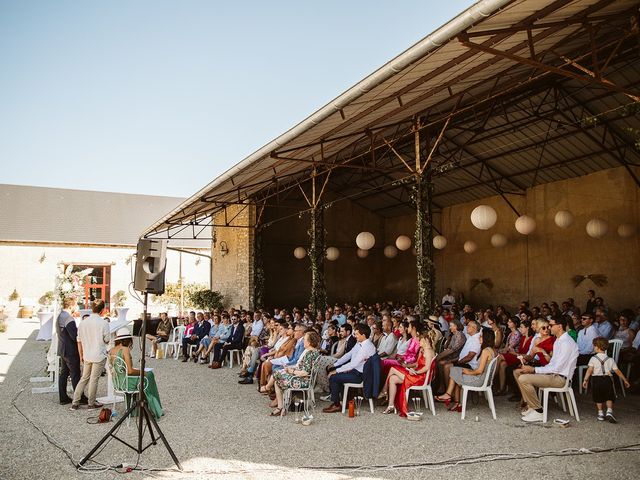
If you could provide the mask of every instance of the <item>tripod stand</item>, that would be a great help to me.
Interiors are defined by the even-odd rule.
[[[142,350],[141,354],[139,388],[137,398],[110,430],[92,449],[87,455],[80,460],[78,467],[83,466],[101,446],[111,438],[116,439],[139,454],[139,455],[152,445],[156,445],[159,438],[162,441],[178,469],[182,471],[182,467],[180,463],[168,442],[164,434],[158,425],[152,413],[149,409],[144,389],[146,333],[147,321],[147,312],[148,292],[144,292],[144,310],[141,335],[142,341]],[[138,411],[137,426],[137,447],[117,437],[115,433],[123,422],[137,410]],[[148,428],[152,441],[143,447],[144,428]]]

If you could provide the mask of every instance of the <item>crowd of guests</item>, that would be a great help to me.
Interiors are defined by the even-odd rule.
[[[560,305],[555,302],[532,306],[523,301],[513,314],[501,305],[476,311],[468,304],[459,306],[449,290],[433,315],[423,315],[410,305],[385,303],[329,306],[314,318],[308,309],[238,310],[191,313],[184,321],[185,329],[181,350],[183,362],[192,361],[218,370],[234,351],[242,351],[242,363],[238,382],[243,385],[255,384],[260,393],[270,398],[271,415],[283,415],[287,408],[283,403],[287,389],[307,388],[314,379],[315,388],[323,392],[322,400],[330,403],[322,412],[331,413],[342,411],[342,391],[345,383],[364,383],[366,398],[377,397],[386,414],[395,413],[407,417],[407,390],[430,381],[437,394],[436,400],[445,404],[450,411],[461,411],[460,398],[461,386],[482,386],[492,361],[495,366],[494,395],[510,395],[509,400],[519,402],[524,422],[540,422],[544,417],[536,389],[562,386],[575,375],[577,366],[585,365],[584,387],[591,386],[599,420],[617,421],[613,413],[613,375],[617,375],[627,388],[632,387],[622,372],[628,365],[635,365],[631,374],[638,378],[640,358],[640,311],[624,310],[616,314],[590,289],[585,308],[581,310],[570,297]],[[173,326],[172,321],[163,315],[156,334],[146,336],[152,343],[152,357],[157,350],[157,345],[168,340]],[[607,353],[612,338],[623,341],[619,359],[622,370]]]

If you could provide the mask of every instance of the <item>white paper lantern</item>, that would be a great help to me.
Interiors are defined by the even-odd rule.
[[[338,248],[334,247],[328,247],[326,251],[326,256],[327,260],[332,261],[333,261],[337,260],[340,254]]]
[[[398,252],[398,250],[395,246],[391,245],[387,245],[384,249],[384,256],[387,258],[391,259],[397,256]]]
[[[432,243],[433,243],[434,248],[440,250],[445,248],[447,244],[447,240],[444,236],[440,235],[436,235],[438,236],[433,237]]]
[[[590,237],[599,239],[605,236],[608,230],[608,225],[606,221],[602,219],[598,218],[594,218],[589,221],[586,226],[586,232]]]
[[[497,234],[492,235],[492,236],[490,241],[493,247],[499,248],[504,247],[508,242],[507,238],[505,235],[497,233]]]
[[[298,248],[295,248],[293,253],[295,258],[298,259],[303,259],[307,254],[307,252],[305,248],[301,247],[296,247]]]
[[[356,253],[359,258],[365,258],[368,256],[369,252],[368,250],[365,250],[358,248],[356,252]]]
[[[567,210],[561,210],[556,213],[554,220],[555,224],[559,227],[565,229],[569,227],[573,224],[574,218],[573,214]]]
[[[406,251],[410,248],[412,244],[411,240],[408,236],[404,235],[400,235],[396,240],[395,244],[398,249],[402,251]]]
[[[636,229],[634,225],[630,224],[622,224],[618,226],[617,232],[620,237],[625,238],[629,238],[635,235],[636,231]]]
[[[494,226],[497,220],[497,214],[495,210],[491,207],[487,205],[482,205],[475,207],[471,214],[471,221],[473,225],[477,228],[481,230],[487,230]]]
[[[463,246],[464,250],[466,253],[470,254],[474,253],[477,249],[477,244],[473,241],[466,241]]]
[[[527,215],[522,215],[517,219],[515,223],[515,227],[518,232],[523,235],[529,235],[535,230],[536,226],[536,221],[531,217]]]
[[[368,250],[372,248],[375,244],[375,238],[373,234],[369,232],[362,232],[357,235],[356,239],[356,243],[359,249]]]

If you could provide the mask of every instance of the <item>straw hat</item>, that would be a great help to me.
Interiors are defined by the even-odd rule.
[[[127,338],[132,338],[132,336],[128,328],[124,327],[121,327],[116,331],[116,335],[115,340],[119,340]]]

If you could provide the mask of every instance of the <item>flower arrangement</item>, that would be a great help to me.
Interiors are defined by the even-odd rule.
[[[59,265],[60,271],[56,278],[56,284],[54,294],[57,301],[62,305],[65,298],[68,297],[74,297],[76,298],[84,293],[84,278],[91,273],[92,269],[90,268],[73,272],[74,266],[69,264],[65,269],[64,265]]]

